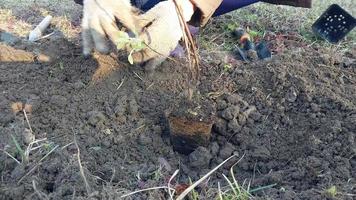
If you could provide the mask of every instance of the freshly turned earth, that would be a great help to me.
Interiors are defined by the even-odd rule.
[[[187,87],[187,63],[167,61],[152,75],[146,75],[142,69],[131,66],[117,59],[117,55],[95,55],[92,59],[83,59],[80,46],[58,38],[54,41],[45,40],[38,44],[29,44],[18,42],[11,47],[0,44],[0,147],[21,162],[21,156],[14,143],[12,135],[24,150],[33,136],[37,139],[47,138],[47,145],[30,154],[28,162],[19,164],[4,153],[0,153],[0,199],[32,199],[38,197],[33,188],[34,182],[38,191],[47,195],[51,199],[87,198],[88,194],[79,169],[74,137],[80,149],[80,157],[93,199],[115,199],[128,192],[151,187],[165,185],[176,169],[181,169],[173,184],[189,184],[189,178],[194,181],[233,154],[245,157],[233,168],[237,179],[241,184],[245,179],[251,182],[251,188],[277,184],[272,188],[253,194],[257,197],[276,199],[326,199],[325,189],[335,186],[342,200],[355,198],[344,194],[356,194],[355,182],[356,172],[356,51],[338,52],[315,45],[304,45],[302,49],[297,46],[277,55],[270,61],[257,61],[250,63],[234,62],[229,70],[224,69],[224,62],[214,55],[202,54],[201,79],[194,97],[197,103],[208,102],[215,112],[203,115],[202,122],[207,117],[215,117],[212,132],[207,132],[211,124],[196,123],[189,119],[189,113],[198,113],[192,105],[188,114],[180,115],[171,112],[175,118],[171,118],[171,124],[180,124],[186,128],[172,129],[173,133],[211,134],[203,139],[205,146],[200,146],[187,156],[174,151],[166,114],[184,101]],[[227,184],[221,174],[229,175],[229,171],[235,160],[225,165],[210,177],[208,184],[202,185],[196,190],[203,191],[217,187],[217,183]],[[163,189],[135,195],[132,199],[168,199],[167,194]],[[11,106],[16,102],[32,106],[27,116],[34,133],[30,132],[23,112],[13,113]],[[42,158],[56,145],[60,146],[37,165]],[[290,45],[301,43],[285,40]],[[35,171],[25,175],[36,165]]]

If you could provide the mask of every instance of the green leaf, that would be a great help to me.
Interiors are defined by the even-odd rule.
[[[227,32],[228,31],[232,31],[236,29],[236,24],[230,23],[226,25]]]
[[[122,49],[126,47],[126,46],[130,41],[129,35],[125,32],[121,31],[118,34],[118,36],[116,40],[116,43],[117,49]]]
[[[225,64],[223,67],[224,71],[227,71],[232,68],[232,65],[230,64]]]
[[[257,37],[259,38],[264,36],[263,35],[264,33],[260,31],[249,30],[248,32],[251,37],[252,41],[253,40]]]
[[[117,49],[121,50],[122,49],[126,46],[126,43],[121,41],[119,41],[119,43],[118,41],[116,45]]]
[[[132,38],[131,41],[130,45],[132,46],[130,47],[136,51],[139,51],[145,48],[145,44],[144,43],[141,39],[137,38]]]
[[[13,142],[14,143],[16,148],[22,159],[24,159],[25,154],[19,143],[17,142],[16,138],[12,135],[11,135]]]

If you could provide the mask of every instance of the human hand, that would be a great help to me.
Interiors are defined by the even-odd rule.
[[[124,27],[129,29],[131,32],[136,33],[138,32],[138,18],[137,20],[138,15],[136,9],[131,5],[130,0],[84,0],[83,5],[82,34],[83,46],[83,53],[85,56],[89,56],[93,48],[94,48],[100,52],[105,54],[109,52],[109,45],[107,37],[115,44],[118,39],[119,35],[119,30],[116,24],[117,19]]]
[[[140,34],[139,33],[139,38],[143,40],[146,43],[147,47],[140,51],[132,53],[134,63],[138,63],[147,62],[144,66],[146,70],[152,70],[158,65],[162,63],[170,54],[170,52],[174,50],[183,35],[183,31],[174,2],[171,0],[161,2],[151,9],[139,17],[139,24],[146,26]],[[194,5],[188,0],[180,0],[182,1],[177,1],[178,5],[181,9],[183,17],[185,21],[189,21],[194,12]]]

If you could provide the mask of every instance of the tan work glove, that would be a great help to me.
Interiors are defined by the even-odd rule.
[[[82,33],[83,47],[83,55],[88,56],[94,47],[101,53],[109,53],[109,47],[107,37],[114,43],[116,43],[116,40],[119,35],[118,33],[119,29],[116,25],[116,20],[117,20],[132,32],[137,33],[138,29],[137,20],[138,15],[136,9],[131,6],[130,0],[84,0],[83,5]]]
[[[170,54],[175,48],[178,44],[179,40],[182,38],[183,34],[182,28],[179,20],[178,15],[175,4],[172,0],[168,0],[159,3],[151,9],[144,14],[141,15],[139,24],[148,24],[139,35],[139,38],[144,40],[144,42],[149,46],[138,52],[134,52],[132,55],[134,63],[139,63],[146,62],[144,66],[146,70],[150,71],[154,69],[157,65],[161,64]],[[194,5],[188,0],[177,0],[182,12],[185,21],[189,21],[194,12]]]

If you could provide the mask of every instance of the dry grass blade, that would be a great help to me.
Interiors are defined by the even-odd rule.
[[[27,123],[31,132],[32,134],[33,132],[33,131],[28,118],[25,108],[24,110],[23,108],[23,112]]]
[[[16,183],[19,184],[20,184],[24,178],[28,176],[30,174],[39,166],[40,166],[45,159],[59,147],[59,145],[56,146],[44,156],[43,156],[37,164],[27,173]]]
[[[176,170],[169,180],[168,182],[168,186],[164,186],[148,188],[140,190],[135,191],[121,196],[120,198],[123,198],[128,197],[135,194],[147,191],[162,189],[168,189],[168,192],[170,196],[170,198],[171,200],[175,199],[172,197],[174,197],[175,189],[171,188],[171,184],[170,184],[173,179],[174,179],[177,174],[178,174],[179,170]]]
[[[156,187],[148,188],[140,190],[135,191],[121,196],[120,198],[123,198],[128,197],[135,194],[147,191],[162,189],[174,190],[172,188],[165,186],[159,186],[161,187]]]
[[[236,196],[240,195],[239,194],[239,193],[236,189],[232,183],[226,176],[227,175],[222,174],[224,178],[228,183],[230,187],[235,195]]]
[[[224,161],[209,172],[193,184],[190,186],[179,195],[176,200],[182,200],[197,186],[201,183],[213,173],[223,165],[231,159],[235,157],[236,157],[236,155],[232,155],[232,156],[228,158]],[[243,159],[244,155],[236,162],[238,163]]]
[[[241,194],[241,190],[239,185],[235,177],[235,174],[233,169],[237,164],[236,162],[230,169],[230,175],[232,176],[233,182],[235,186],[234,188],[232,185],[233,190],[236,191],[237,189],[238,194]],[[225,176],[223,177],[226,178],[228,180]],[[243,184],[244,186],[244,183]]]
[[[137,73],[133,71],[134,75],[140,79],[142,81],[144,81],[143,78],[140,77]]]
[[[169,180],[168,182],[168,186],[170,189],[171,183],[171,182],[175,177],[178,173],[179,171],[180,170],[176,170]],[[171,190],[168,190],[168,192],[170,196],[171,200],[174,200],[174,195],[175,191],[174,188],[172,193]]]
[[[122,86],[125,80],[125,78],[123,78],[121,82],[117,88],[115,89],[118,90],[122,87]]]
[[[77,142],[74,136],[74,142],[76,146],[77,150],[77,155],[78,163],[80,171],[80,173],[82,177],[85,184],[86,190],[88,195],[92,193],[90,192],[91,190],[86,178],[83,167],[81,163],[80,154],[80,150]]]
[[[46,138],[36,140],[34,137],[33,140],[27,147],[25,152],[24,153],[24,161],[27,162],[29,161],[29,159],[31,151],[33,151],[37,149],[42,147],[43,145],[38,145],[40,142],[46,141],[48,139]],[[35,144],[39,146],[32,148]]]
[[[9,153],[7,151],[3,150],[2,150],[4,153],[12,159],[19,164],[21,164],[21,162],[19,161]]]
[[[222,200],[223,200],[221,188],[220,186],[220,182],[218,182],[218,191],[219,199]]]

